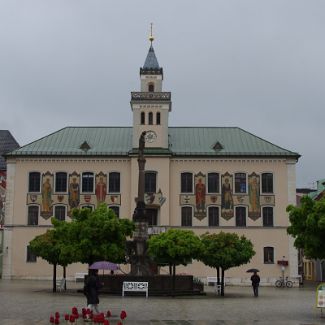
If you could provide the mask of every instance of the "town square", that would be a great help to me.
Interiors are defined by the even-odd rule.
[[[325,293],[325,198],[324,153],[322,139],[325,115],[323,89],[325,84],[323,32],[325,28],[325,5],[321,0],[303,1],[220,0],[201,2],[181,0],[169,3],[145,0],[118,2],[78,0],[17,0],[0,3],[0,127],[0,324],[191,324],[195,325],[230,324],[284,324],[315,325],[324,324]]]

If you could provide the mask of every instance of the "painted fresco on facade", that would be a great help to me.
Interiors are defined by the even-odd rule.
[[[158,207],[162,206],[165,202],[166,201],[166,197],[164,197],[162,192],[160,188],[159,189],[157,193],[145,193],[144,196],[144,200],[146,205],[153,207]]]
[[[69,205],[71,209],[76,208],[79,206],[80,200],[80,185],[79,183],[80,179],[80,175],[75,172],[70,175],[69,176]]]
[[[195,175],[194,179],[195,185],[195,202],[194,217],[195,217],[199,220],[205,219],[206,215],[206,184],[206,179],[205,175],[200,172],[199,173]]]
[[[53,190],[53,176],[54,175],[49,172],[48,172],[42,175],[42,186],[41,195],[42,199],[41,210],[40,215],[45,219],[47,219],[53,216],[52,207],[53,202],[52,198]]]
[[[222,188],[222,194],[221,211],[221,215],[224,219],[228,220],[232,218],[234,215],[234,206],[232,193],[233,191],[233,176],[231,175],[228,172],[221,176]]]
[[[180,205],[190,205],[194,207],[195,205],[195,197],[194,195],[182,194],[180,196]]]
[[[96,175],[96,187],[95,191],[97,202],[97,206],[102,203],[105,202],[106,198],[107,190],[107,184],[106,175],[103,174],[105,173],[100,172],[100,173]]]
[[[256,173],[252,173],[252,174],[248,176],[248,182],[249,202],[249,206],[248,217],[252,219],[252,220],[256,220],[261,217],[260,200],[260,177]]]
[[[275,196],[273,195],[264,195],[260,196],[260,203],[261,207],[263,205],[275,205]]]

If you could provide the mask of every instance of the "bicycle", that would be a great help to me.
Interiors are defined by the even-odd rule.
[[[287,279],[289,278],[287,276],[284,280],[283,277],[279,277],[281,278],[275,281],[275,286],[279,288],[279,287],[283,287],[292,288],[293,286],[293,282]]]

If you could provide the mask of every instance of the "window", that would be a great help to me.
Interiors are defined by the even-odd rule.
[[[158,216],[158,210],[156,209],[146,209],[146,215],[148,223],[148,226],[157,226],[158,224],[158,219],[157,214]]]
[[[118,172],[113,172],[109,173],[109,192],[112,193],[119,193],[120,191],[120,173]]]
[[[273,193],[273,174],[271,173],[263,173],[262,176],[262,193]]]
[[[113,210],[117,218],[119,218],[119,206],[109,206],[110,209]]]
[[[54,215],[57,220],[64,221],[66,216],[66,210],[65,206],[55,206],[54,213]]]
[[[146,172],[145,175],[145,193],[156,193],[156,177],[157,173],[155,172]]]
[[[235,176],[235,193],[246,193],[246,174],[244,173],[236,173]]]
[[[246,227],[246,208],[244,207],[236,207],[236,226],[239,227]]]
[[[219,208],[217,207],[211,206],[210,208],[209,206],[208,212],[209,222],[209,226],[219,226]]]
[[[92,211],[94,210],[94,206],[92,205],[84,205],[80,207],[82,208],[80,209],[90,209],[88,210]]]
[[[29,173],[29,192],[40,192],[40,173],[38,172],[33,172]]]
[[[273,207],[263,207],[263,226],[266,227],[272,227],[273,225]]]
[[[150,92],[154,92],[154,85],[155,84],[151,83],[149,84],[148,85],[148,91]]]
[[[39,207],[40,206],[28,206],[28,225],[38,225]]]
[[[63,172],[57,172],[55,176],[55,192],[66,192],[67,190],[67,173]]]
[[[82,192],[85,193],[93,193],[94,185],[94,174],[90,172],[86,172],[82,174]]]
[[[30,247],[31,246],[27,246],[27,257],[26,261],[29,262],[33,263],[37,261],[37,257],[32,251]]]
[[[208,176],[208,193],[219,193],[219,174],[217,173],[209,173]]]
[[[141,112],[141,125],[144,125],[145,123],[145,113],[143,112]]]
[[[192,193],[193,191],[193,177],[192,173],[182,173],[181,176],[181,193]]]
[[[160,117],[160,112],[157,112],[156,117],[156,124],[159,125],[160,125],[161,121],[160,123],[161,118],[160,120],[161,115]]]
[[[274,262],[274,248],[272,247],[264,247],[264,264],[273,264]]]
[[[151,112],[149,112],[148,117],[148,124],[151,125],[153,124],[153,113]]]
[[[181,214],[181,226],[187,227],[192,226],[192,207],[182,207]]]

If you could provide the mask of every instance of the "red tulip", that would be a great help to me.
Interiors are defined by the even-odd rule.
[[[123,325],[121,321],[120,321],[116,324],[119,325]]]
[[[104,320],[104,321],[103,325],[109,325],[109,321],[108,320]]]
[[[60,323],[59,318],[55,318],[55,322],[53,323],[58,324]]]
[[[78,310],[77,307],[73,307],[72,310],[72,314],[78,314]]]
[[[60,313],[59,312],[55,312],[55,318],[60,318]]]
[[[75,318],[74,315],[70,315],[70,318],[69,319],[70,323],[74,323],[75,322]]]
[[[123,321],[127,316],[127,315],[125,311],[123,309],[120,314],[120,317]]]
[[[53,325],[54,321],[54,317],[52,316],[50,316],[50,323],[52,323]]]
[[[111,315],[112,315],[110,311],[108,310],[106,313],[106,317],[111,317]]]
[[[65,314],[65,320],[68,321],[69,319],[69,314]]]

